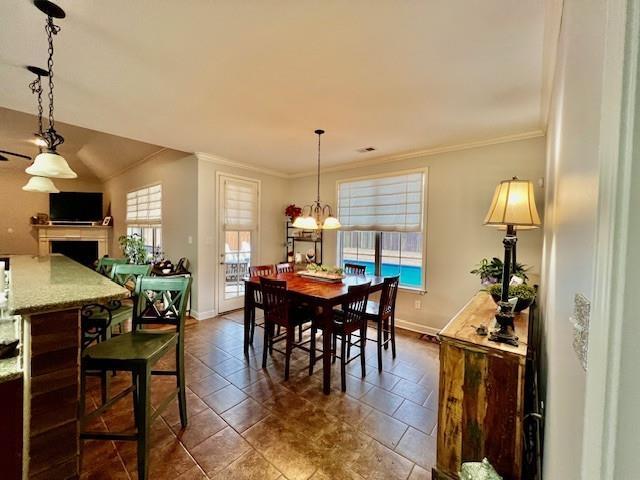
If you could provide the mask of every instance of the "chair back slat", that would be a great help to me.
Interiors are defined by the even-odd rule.
[[[96,272],[100,273],[100,274],[111,278],[112,271],[114,266],[120,264],[125,264],[129,261],[125,258],[113,258],[105,256],[99,259],[96,266]]]
[[[357,264],[349,263],[345,263],[344,266],[344,273],[350,275],[365,275],[366,271],[366,266]]]
[[[150,273],[153,266],[149,264],[145,265],[125,264],[117,264],[113,266],[111,274],[111,280],[128,289],[132,292],[136,292],[137,283],[140,278],[144,276],[148,276]]]
[[[370,285],[371,281],[363,284],[349,286],[346,300],[342,306],[342,321],[346,324],[350,324],[359,323],[363,321],[369,294]]]
[[[249,266],[249,277],[262,276],[267,276],[276,274],[276,269],[275,265],[264,265],[260,266]]]
[[[140,326],[145,324],[168,325],[176,326],[176,331],[183,333],[185,314],[190,292],[192,278],[188,276],[180,277],[150,277],[146,276],[139,279],[137,307],[134,317],[134,331]]]
[[[293,273],[294,271],[294,264],[289,262],[287,263],[281,263],[276,266],[277,273]]]
[[[289,302],[287,292],[287,281],[274,280],[263,277],[260,277],[260,281],[262,293],[263,303],[265,322],[273,323],[286,326],[288,325]]]
[[[264,265],[260,266],[250,266],[248,270],[249,270],[249,276],[252,277],[258,276],[260,277],[274,275],[276,274],[276,269],[275,265]],[[254,302],[257,306],[261,307],[263,303],[263,297],[261,289],[255,288],[253,290],[254,298]]]
[[[398,274],[397,276],[387,277],[384,280],[383,288],[380,301],[380,309],[379,314],[383,319],[393,315],[395,311],[396,300],[399,284],[400,277]]]

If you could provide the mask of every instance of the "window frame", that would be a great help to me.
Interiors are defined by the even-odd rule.
[[[164,228],[163,224],[164,218],[164,187],[162,182],[155,182],[147,185],[140,186],[128,191],[125,195],[125,222],[127,235],[129,235],[129,228],[135,228],[137,229],[152,228],[153,245],[151,247],[150,258],[154,258],[156,247],[160,246],[164,255]],[[141,222],[137,220],[130,220],[126,219],[128,207],[128,195],[137,191],[160,186],[160,218],[151,222]],[[160,228],[159,245],[156,236],[156,229]],[[144,238],[144,234],[140,236]]]
[[[420,231],[422,238],[421,287],[413,287],[400,284],[399,289],[405,291],[418,294],[425,294],[428,290],[427,261],[427,222],[428,200],[428,167],[414,169],[400,170],[365,176],[350,177],[341,179],[336,181],[336,206],[339,202],[340,184],[345,183],[376,178],[381,178],[413,173],[423,173],[423,181],[422,230]],[[381,234],[385,232],[377,231],[362,230],[368,232],[374,232],[375,236],[374,264],[375,274],[377,275],[381,274],[382,256],[382,238]],[[343,265],[343,256],[342,235],[347,232],[338,231],[336,246],[336,260],[338,265]],[[387,233],[406,233],[404,232],[386,232]]]

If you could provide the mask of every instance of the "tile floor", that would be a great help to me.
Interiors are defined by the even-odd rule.
[[[153,425],[149,479],[281,479],[431,479],[430,470],[435,461],[438,347],[407,332],[398,332],[398,355],[394,362],[390,349],[384,353],[384,373],[377,373],[375,342],[367,345],[367,377],[361,378],[359,360],[349,364],[347,394],[340,393],[339,368],[333,368],[331,396],[324,396],[321,389],[322,371],[320,362],[313,376],[308,376],[308,356],[300,350],[293,354],[291,380],[283,382],[284,359],[275,351],[266,370],[260,369],[262,330],[257,328],[255,344],[247,361],[243,354],[242,311],[200,322],[189,321],[186,330],[186,366],[189,425],[181,431],[177,406],[171,406]],[[135,442],[87,441],[84,445],[82,479],[137,479]],[[134,428],[130,396],[94,422],[92,429],[120,431]],[[155,406],[174,385],[172,378],[154,377],[152,388],[152,402]],[[120,372],[112,382],[112,394],[126,387],[131,378]],[[89,377],[89,389],[93,403],[100,398],[95,377]],[[170,367],[173,355],[161,367]]]

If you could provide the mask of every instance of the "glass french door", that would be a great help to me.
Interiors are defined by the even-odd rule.
[[[229,311],[243,307],[244,298],[244,283],[243,279],[248,273],[248,268],[252,260],[252,231],[224,231],[224,245],[221,246],[223,249],[220,273],[221,277],[219,283],[220,287],[220,312]]]

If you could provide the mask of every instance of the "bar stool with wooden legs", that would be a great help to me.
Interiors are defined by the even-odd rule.
[[[121,335],[124,331],[123,326],[127,321],[132,319],[136,293],[136,285],[138,279],[149,274],[151,270],[151,265],[139,265],[114,263],[110,274],[113,281],[126,288],[131,292],[132,298],[123,300],[112,301],[105,305],[99,304],[91,304],[83,306],[81,310],[81,325],[83,349],[95,342],[99,343],[111,339],[114,327],[118,326]],[[110,373],[104,371],[88,372],[86,374],[100,376],[102,404],[106,403],[109,394],[110,384]]]
[[[369,338],[368,340],[377,342],[378,370],[382,373],[382,347],[387,350],[390,342],[392,347],[392,357],[396,359],[395,322],[395,308],[400,276],[385,277],[380,302],[368,301],[365,316],[366,321],[376,322],[377,334],[376,339]]]
[[[128,264],[128,258],[113,258],[105,256],[99,259],[96,265],[95,271],[105,276],[110,278],[113,267],[118,264]]]
[[[345,263],[344,266],[344,273],[348,275],[365,275],[366,271],[366,266],[357,264],[349,263]]]
[[[285,354],[285,380],[289,379],[290,361],[291,354],[294,347],[309,351],[300,343],[294,343],[295,327],[310,320],[309,310],[295,305],[288,297],[287,282],[260,277],[261,286],[264,303],[264,313],[265,317],[264,330],[264,343],[262,369],[267,367],[267,354],[274,351],[275,333],[275,327],[282,327],[286,328],[285,341],[285,352],[277,351]]]
[[[133,331],[88,347],[82,352],[81,365],[80,439],[137,441],[138,476],[139,480],[147,480],[149,469],[150,425],[177,396],[181,424],[183,428],[187,426],[187,413],[184,366],[184,333],[185,315],[191,284],[191,277],[142,277],[137,284],[138,300],[134,310]],[[86,370],[127,371],[132,374],[132,385],[89,414],[85,414],[86,392]],[[136,432],[86,432],[85,427],[90,420],[101,414],[118,401],[126,397],[129,393],[133,394]],[[152,411],[150,400],[151,392],[151,379],[153,375],[176,376],[176,389],[162,401],[156,410]],[[175,348],[176,370],[152,370],[155,364]],[[173,326],[171,330],[147,329],[141,330],[141,326],[150,324]]]
[[[255,313],[255,308],[258,308],[264,310],[263,301],[263,295],[261,289],[253,289],[254,301],[254,308],[251,314],[249,337],[249,344],[253,344],[253,342],[256,324]],[[249,266],[249,276],[252,277],[259,276],[259,277],[275,275],[276,273],[276,269],[275,265],[264,265],[260,266]],[[263,328],[264,322],[256,325]]]
[[[333,332],[334,338],[341,337],[341,351],[339,357],[335,351],[335,340],[333,346],[334,351],[333,362],[336,358],[340,358],[341,374],[341,391],[346,392],[346,365],[360,356],[362,377],[366,376],[365,352],[367,335],[367,323],[364,316],[369,294],[370,282],[362,284],[349,286],[347,297],[340,310],[333,310]],[[315,347],[317,330],[322,327],[314,319],[311,329],[310,361],[309,372],[312,376],[315,363],[324,355],[330,354],[330,352],[323,352],[321,356],[317,357]],[[359,353],[351,358],[350,354],[351,345],[359,347]],[[353,336],[356,340],[351,342],[353,332],[358,332],[359,336]],[[349,348],[347,353],[347,345]]]

